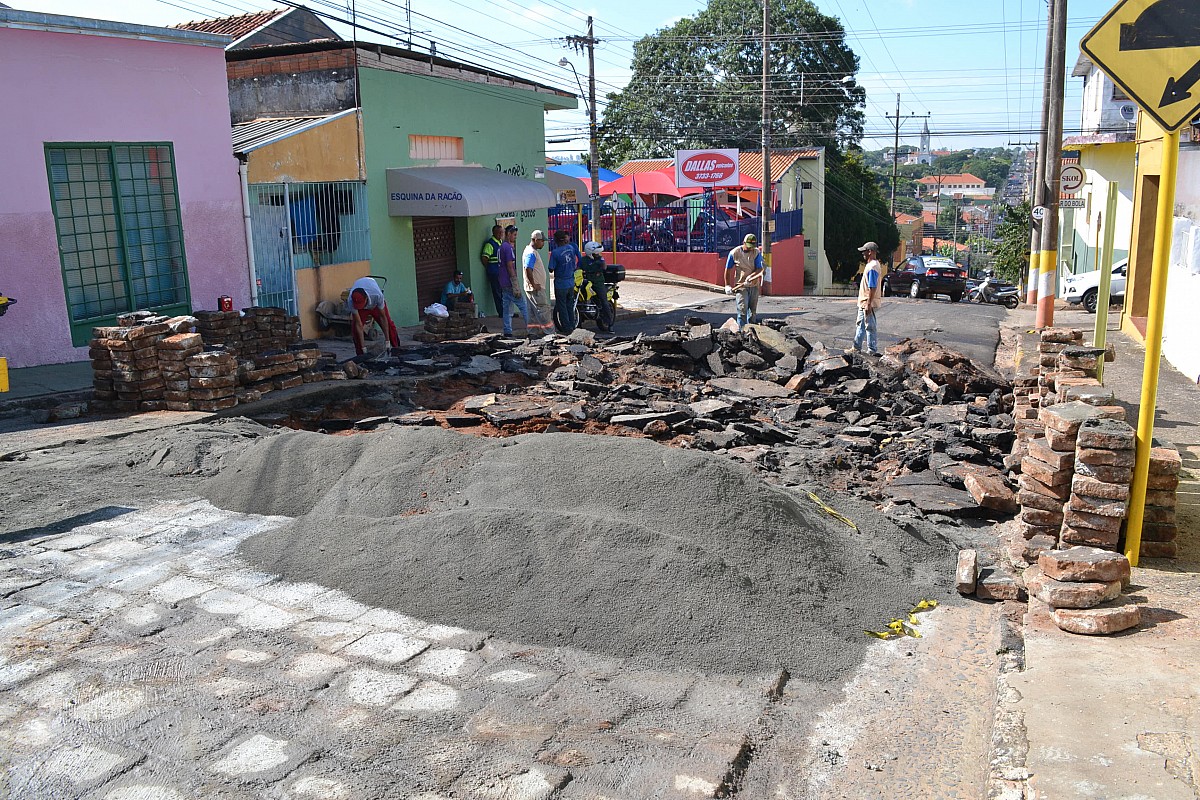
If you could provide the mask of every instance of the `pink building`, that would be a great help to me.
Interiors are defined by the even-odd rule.
[[[20,11],[0,7],[0,140],[5,144],[0,154],[0,291],[20,301],[0,320],[0,353],[15,367],[84,360],[93,326],[113,324],[116,314],[143,308],[174,314],[216,307],[218,295],[231,295],[237,308],[249,304],[251,293],[238,167],[232,152],[224,49],[228,36]]]

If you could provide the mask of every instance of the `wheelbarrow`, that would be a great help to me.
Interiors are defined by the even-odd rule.
[[[353,308],[349,304],[349,288],[341,292],[340,298],[337,302],[326,300],[319,302],[316,306],[316,311],[318,318],[318,329],[323,332],[332,331],[333,336],[340,338],[351,338]],[[374,320],[367,319],[364,334],[365,339],[374,339],[377,335]],[[386,290],[387,277],[378,275],[367,275],[378,283],[381,289]]]

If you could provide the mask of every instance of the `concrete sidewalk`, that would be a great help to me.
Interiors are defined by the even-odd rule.
[[[1155,436],[1179,446],[1185,471],[1180,487],[1178,514],[1181,550],[1179,560],[1143,559],[1132,573],[1133,596],[1143,605],[1143,625],[1132,631],[1112,637],[1085,637],[1062,632],[1050,620],[1045,606],[1033,601],[1024,619],[1025,669],[1006,676],[1008,685],[1019,694],[1015,710],[1023,717],[1027,744],[1028,798],[1063,800],[1131,798],[1194,800],[1200,796],[1200,686],[1196,665],[1200,663],[1200,482],[1200,389],[1164,361],[1159,372]],[[1104,381],[1127,410],[1127,421],[1136,428],[1145,349],[1125,334],[1109,330],[1106,339],[1116,347],[1117,359],[1105,366]],[[1056,311],[1056,326],[1082,328],[1089,342],[1094,316],[1070,309]],[[1033,311],[1023,310],[1013,314],[1019,336],[1033,338]]]

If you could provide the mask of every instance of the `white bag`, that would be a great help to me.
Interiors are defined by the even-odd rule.
[[[424,313],[428,316],[443,317],[449,317],[449,310],[443,305],[439,303],[434,303],[424,309]]]

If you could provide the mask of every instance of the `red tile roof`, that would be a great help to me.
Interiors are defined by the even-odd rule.
[[[821,153],[821,149],[791,149],[771,150],[771,172],[773,180],[777,179],[789,170],[798,160],[809,160],[818,158]],[[757,152],[739,152],[739,169],[743,175],[761,181],[763,174],[762,166],[763,162],[761,151]]]
[[[266,25],[277,17],[287,12],[290,9],[276,9],[222,18],[193,21],[173,26],[174,28],[230,36],[235,40],[240,39]]]
[[[929,176],[920,179],[916,182],[929,186],[934,186],[952,184],[977,184],[980,186],[984,186],[984,180],[969,173],[962,174],[946,174],[938,176]]]
[[[673,167],[674,163],[674,159],[636,159],[625,162],[614,170],[623,176],[661,170],[669,167]]]
[[[895,213],[895,222],[900,225],[914,223],[921,219],[916,216],[899,212]]]
[[[922,244],[924,249],[929,252],[933,252],[934,242],[934,237],[923,237]],[[954,243],[956,251],[964,251],[968,249],[967,244],[958,243]],[[951,243],[948,239],[937,239],[937,243],[939,247]]]

